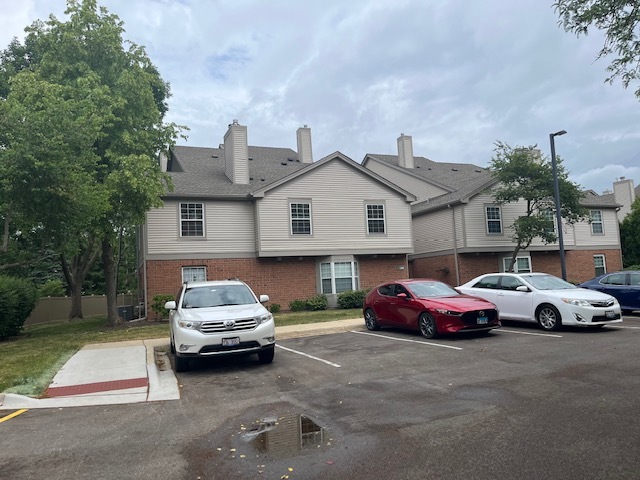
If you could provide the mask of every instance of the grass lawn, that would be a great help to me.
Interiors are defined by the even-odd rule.
[[[57,372],[71,356],[86,344],[168,337],[169,327],[167,322],[131,322],[115,327],[107,327],[105,317],[97,317],[89,319],[50,323],[26,327],[21,335],[0,342],[0,392],[15,393],[34,396],[40,395],[50,383]],[[362,317],[362,311],[358,309],[342,310],[338,309],[310,312],[291,312],[275,314],[276,326],[290,325],[321,322]]]

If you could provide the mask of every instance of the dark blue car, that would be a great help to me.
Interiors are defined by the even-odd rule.
[[[578,285],[582,287],[606,293],[616,298],[620,304],[624,314],[636,310],[640,310],[640,271],[630,271],[622,271],[604,274]]]

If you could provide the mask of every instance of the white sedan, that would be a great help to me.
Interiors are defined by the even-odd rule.
[[[482,275],[456,288],[459,292],[481,297],[495,304],[499,309],[499,315],[501,319],[538,322],[544,330],[557,330],[562,325],[597,327],[614,323],[622,322],[621,307],[615,298],[607,294],[578,287],[555,276],[543,273],[495,273]]]

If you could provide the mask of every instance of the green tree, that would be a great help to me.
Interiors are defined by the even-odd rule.
[[[3,174],[9,179],[3,189],[3,209],[7,219],[15,217],[19,227],[34,230],[46,235],[49,244],[58,254],[73,301],[70,317],[82,317],[80,298],[84,267],[69,271],[67,258],[84,258],[88,243],[85,239],[87,230],[93,230],[98,223],[95,218],[108,212],[108,198],[104,189],[95,186],[95,172],[99,159],[92,147],[100,137],[102,129],[111,121],[110,116],[105,116],[95,106],[109,102],[109,91],[90,78],[82,79],[74,85],[62,85],[43,78],[36,69],[24,69],[11,78],[9,91],[5,101],[0,104],[0,116],[5,122],[5,149],[1,152]]]
[[[161,172],[156,160],[158,152],[171,146],[181,131],[181,127],[163,122],[170,91],[142,47],[123,40],[123,23],[94,0],[68,0],[66,13],[70,17],[65,23],[52,16],[45,22],[39,21],[28,27],[24,47],[13,41],[4,56],[0,76],[8,77],[8,81],[0,81],[0,93],[6,88],[8,127],[23,113],[41,120],[43,127],[30,146],[25,135],[12,136],[4,153],[10,152],[15,165],[41,169],[36,176],[20,173],[18,166],[9,171],[12,184],[21,174],[25,181],[20,186],[24,194],[32,184],[48,185],[38,200],[14,202],[9,190],[0,194],[0,208],[10,214],[14,212],[26,225],[31,221],[51,234],[59,251],[64,273],[73,295],[78,295],[91,264],[99,254],[104,268],[109,324],[117,323],[116,251],[119,233],[142,223],[147,210],[161,204],[160,196],[170,188],[169,177]],[[51,161],[50,147],[59,147],[56,168]],[[39,104],[37,95],[45,95]],[[47,117],[50,130],[44,128]],[[30,152],[29,156],[22,155],[23,150]]]
[[[535,238],[540,238],[545,244],[554,243],[558,238],[554,227],[555,209],[552,165],[548,158],[543,158],[535,146],[513,148],[502,142],[497,142],[489,168],[499,184],[490,191],[498,205],[517,202],[523,202],[525,209],[524,215],[518,216],[510,226],[513,232],[511,237],[515,245],[511,261],[510,271],[512,271],[518,253],[529,247]],[[580,204],[582,194],[580,186],[570,181],[560,159],[556,157],[556,167],[559,185],[561,210],[561,216],[566,223],[574,223],[586,217],[587,212]]]
[[[637,198],[632,205],[630,213],[624,219],[620,225],[621,245],[623,257],[623,263],[624,267],[640,265],[640,198]]]
[[[559,23],[566,31],[571,32],[579,36],[588,34],[590,28],[594,28],[605,32],[605,42],[596,59],[613,56],[613,60],[607,68],[610,75],[605,81],[611,83],[617,78],[621,78],[623,86],[627,88],[631,82],[640,79],[640,40],[638,36],[640,25],[640,4],[635,0],[558,0],[553,5],[560,18]],[[634,93],[640,99],[640,86]]]

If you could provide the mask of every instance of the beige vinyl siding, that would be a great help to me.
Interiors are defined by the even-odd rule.
[[[172,254],[178,256],[187,256],[195,254],[203,254],[212,256],[219,255],[225,256],[232,254],[255,254],[255,233],[253,204],[249,202],[218,201],[214,202],[204,202],[205,216],[205,238],[180,238],[179,229],[179,201],[167,201],[162,208],[154,209],[147,213],[147,223],[148,255]]]
[[[465,209],[466,247],[471,248],[479,248],[494,247],[500,249],[514,246],[511,236],[513,232],[510,226],[518,216],[524,215],[526,211],[526,205],[524,201],[520,202],[508,203],[501,206],[501,213],[503,234],[488,234],[486,225],[485,206],[490,205],[494,205],[492,196],[485,194],[479,194],[472,198]],[[563,238],[565,247],[574,245],[575,243],[572,227],[565,225]],[[546,245],[541,239],[534,239],[530,247],[537,247]]]
[[[370,160],[367,164],[367,168],[416,196],[416,201],[420,201],[439,196],[448,192],[441,188],[430,184],[426,181],[404,173],[384,164]]]
[[[602,218],[604,234],[591,234],[591,224],[587,221],[575,224],[576,247],[597,246],[614,246],[619,245],[619,227],[617,215],[614,209],[595,208],[587,207],[589,211],[594,210],[598,210],[602,212]]]
[[[453,225],[452,209],[448,208],[436,211],[432,213],[418,216],[413,218],[414,246],[414,254],[421,254],[454,250],[454,232],[457,239],[457,248],[461,248],[464,244],[463,231],[463,208],[459,206],[455,208],[455,214],[456,226],[454,231]]]
[[[396,252],[412,252],[410,207],[403,196],[339,161],[331,161],[275,189],[268,191],[265,196],[257,202],[259,229],[258,243],[260,255],[299,254],[306,251],[312,254],[331,254],[335,252],[376,252],[383,253],[392,249]],[[291,235],[289,208],[290,201],[297,203],[309,202],[311,206],[312,235]],[[367,234],[365,203],[383,203],[385,207],[386,230],[384,234]]]

